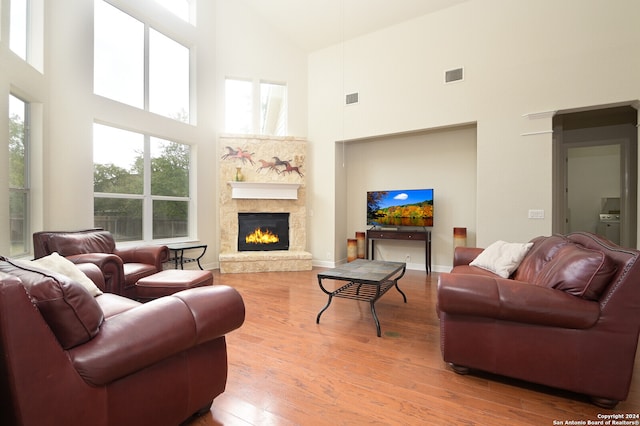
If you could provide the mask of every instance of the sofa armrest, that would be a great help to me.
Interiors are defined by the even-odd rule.
[[[104,277],[105,287],[102,291],[119,294],[123,294],[124,275],[122,259],[116,255],[107,253],[87,253],[85,254],[68,255],[66,258],[76,264],[85,263],[92,263],[99,267],[102,272]]]
[[[154,300],[119,314],[104,322],[99,332],[92,340],[69,351],[70,356],[77,371],[88,383],[98,386],[106,384],[142,369],[199,344],[220,337],[241,326],[244,321],[245,310],[243,301],[239,293],[233,288],[221,285],[191,289]]]
[[[441,274],[438,283],[438,311],[453,315],[460,315],[490,318],[500,320],[564,328],[585,329],[592,327],[598,321],[600,313],[599,304],[569,294],[563,291],[508,279],[460,274]]]
[[[145,245],[147,246],[128,247],[115,249],[114,254],[118,255],[123,261],[125,263],[139,263],[151,265],[155,265],[158,271],[162,271],[162,264],[168,261],[170,256],[167,246],[161,246]]]
[[[102,272],[98,266],[92,263],[79,263],[75,264],[78,268],[80,270],[103,292],[105,291],[105,281],[104,276]]]
[[[469,263],[475,259],[484,249],[483,248],[469,247],[458,246],[454,248],[454,253],[453,266],[469,265]]]

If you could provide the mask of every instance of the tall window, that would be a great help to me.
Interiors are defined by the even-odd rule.
[[[250,134],[261,134],[279,136],[285,136],[287,132],[287,101],[286,84],[263,82],[256,83],[249,80],[244,80],[227,78],[225,82],[225,129],[226,133]],[[254,93],[258,94],[257,98]]]
[[[260,84],[260,126],[261,134],[284,136],[287,132],[287,109],[286,86],[282,84],[264,82]]]
[[[9,99],[9,185],[10,235],[10,256],[16,256],[29,253],[30,248],[29,203],[30,199],[29,176],[29,104],[10,94]]]
[[[9,0],[10,13],[9,16],[9,49],[42,73],[43,68],[43,36],[44,26],[43,22],[44,10],[44,0]]]
[[[157,31],[149,29],[149,111],[184,122],[189,122],[189,49]]]
[[[190,50],[181,44],[145,23],[127,14],[103,0],[95,0],[94,47],[94,92],[99,95],[142,109],[185,122],[190,122],[190,68],[189,64]]]
[[[112,127],[94,123],[94,224],[110,231],[118,241],[150,241],[156,239],[167,239],[185,237],[189,235],[190,186],[189,182],[191,154],[190,146]]]
[[[27,56],[28,6],[28,0],[11,0],[10,5],[10,49],[25,61],[27,60]]]
[[[139,108],[144,109],[144,24],[103,1],[99,0],[95,2],[94,41],[94,92],[105,97]]]

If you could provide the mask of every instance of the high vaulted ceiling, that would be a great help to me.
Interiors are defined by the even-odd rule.
[[[356,37],[461,3],[468,0],[239,0],[281,33],[306,51],[317,50]]]

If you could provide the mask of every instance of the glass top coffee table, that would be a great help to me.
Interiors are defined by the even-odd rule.
[[[333,297],[338,297],[369,302],[377,331],[377,337],[381,336],[380,324],[375,309],[375,302],[387,292],[390,288],[395,287],[403,297],[405,304],[407,301],[406,296],[398,286],[398,281],[406,272],[406,263],[358,259],[334,269],[327,270],[318,274],[318,280],[321,290],[329,296],[326,306],[317,314],[316,323],[319,323],[321,315],[331,304]],[[323,280],[332,280],[347,281],[347,283],[336,290],[331,291],[326,289],[323,284]]]

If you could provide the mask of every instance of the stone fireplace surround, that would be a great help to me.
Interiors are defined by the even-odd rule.
[[[220,139],[220,173],[219,177],[220,209],[220,248],[219,261],[221,273],[232,273],[312,270],[312,254],[306,251],[306,192],[304,163],[306,156],[306,140],[292,137],[246,136],[222,135]],[[238,251],[238,212],[254,213],[259,212],[289,212],[289,250],[263,251]],[[298,167],[300,173],[293,171],[285,171],[283,166],[275,167],[267,165],[275,161],[273,157],[288,161],[291,166]],[[241,172],[244,178],[242,182],[236,183],[235,179],[237,167],[241,167]]]

